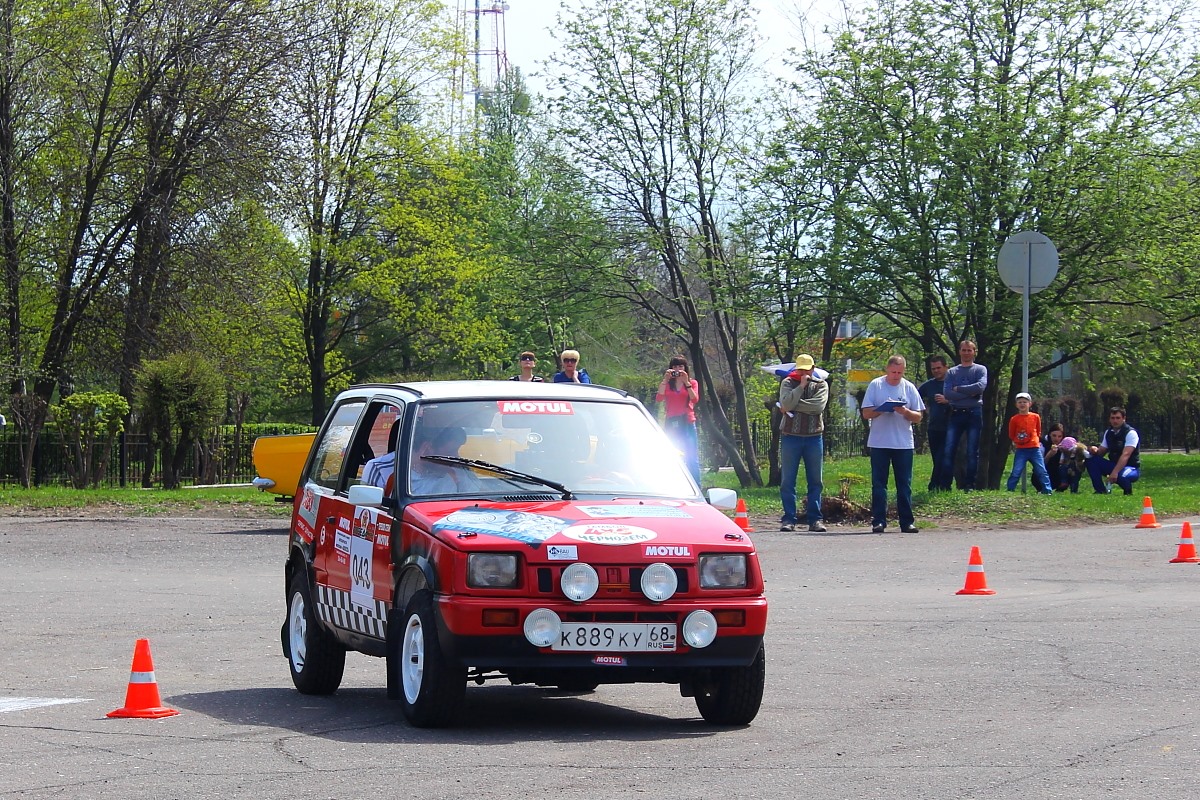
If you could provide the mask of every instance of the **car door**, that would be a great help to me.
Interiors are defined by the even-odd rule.
[[[340,442],[345,441],[338,482],[320,497],[321,509],[318,524],[324,526],[318,539],[317,590],[317,611],[325,621],[348,632],[383,639],[386,603],[390,596],[389,573],[391,516],[379,507],[353,506],[349,500],[349,487],[362,481],[369,464],[387,460],[392,441],[389,433],[400,421],[402,405],[393,401],[376,399],[366,404],[355,403],[355,420],[336,415],[330,430],[339,422],[343,429],[333,436]],[[314,464],[314,477],[321,477],[320,466]],[[332,467],[325,475],[334,474]]]

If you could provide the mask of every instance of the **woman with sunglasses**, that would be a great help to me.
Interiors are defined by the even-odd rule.
[[[590,384],[591,380],[586,371],[578,368],[579,354],[577,350],[569,349],[563,351],[560,358],[562,365],[562,370],[554,374],[553,381],[557,383],[563,382],[583,384]]]
[[[509,380],[515,381],[534,382],[544,382],[543,378],[532,373],[536,367],[536,357],[534,353],[530,351],[524,351],[519,355],[520,374],[512,376]]]

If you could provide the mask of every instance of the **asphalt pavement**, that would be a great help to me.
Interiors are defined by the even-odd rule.
[[[437,731],[411,729],[385,695],[383,661],[351,653],[341,690],[329,698],[305,697],[293,690],[279,643],[286,533],[278,520],[9,518],[0,522],[0,798],[513,798],[578,796],[614,798],[975,798],[990,800],[1121,797],[1190,800],[1200,795],[1200,709],[1195,690],[1200,651],[1195,614],[1200,592],[1200,565],[1167,563],[1178,554],[1181,520],[1161,520],[1161,529],[1135,530],[1133,523],[1059,530],[929,530],[913,535],[832,526],[827,534],[782,533],[755,519],[771,607],[767,638],[767,691],[756,722],[745,728],[710,728],[673,686],[611,686],[580,696],[495,684],[468,689],[468,715],[459,728]],[[181,713],[161,720],[109,719],[105,714],[123,705],[135,640],[149,638],[162,702]],[[971,546],[979,546],[991,596],[961,596]]]

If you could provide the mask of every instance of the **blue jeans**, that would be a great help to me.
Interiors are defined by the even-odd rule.
[[[689,421],[685,415],[666,418],[664,429],[669,437],[676,445],[682,453],[685,464],[699,487],[701,483],[698,448],[698,437],[696,424]]]
[[[951,409],[942,466],[941,484],[942,488],[948,490],[953,488],[956,456],[961,438],[965,434],[967,438],[967,450],[963,489],[974,490],[979,458],[979,444],[982,427],[982,408],[969,409]]]
[[[799,466],[803,460],[807,485],[807,499],[806,508],[807,524],[811,525],[823,519],[821,508],[821,498],[823,487],[823,435],[811,436],[781,435],[780,440],[781,478],[780,493],[783,509],[782,524],[797,524],[796,489]]]
[[[898,518],[901,528],[912,526],[915,520],[912,508],[912,496],[911,487],[913,456],[914,451],[909,449],[870,448],[872,491],[872,525],[886,525],[888,505],[887,498],[887,487],[889,470],[893,473],[895,481]]]
[[[933,468],[928,486],[928,491],[933,491],[942,488],[942,478],[945,467],[944,461],[945,457],[945,445],[947,433],[945,430],[937,430],[929,429],[927,433],[927,445],[933,464]]]
[[[1106,493],[1110,491],[1110,487],[1104,483],[1104,477],[1112,472],[1117,460],[1101,456],[1094,455],[1084,460],[1095,491],[1099,493]],[[1120,473],[1117,483],[1127,495],[1132,491],[1132,484],[1140,478],[1140,470],[1136,467],[1125,466]]]
[[[1027,463],[1032,464],[1033,480],[1036,489],[1043,494],[1049,494],[1053,492],[1048,473],[1045,466],[1042,448],[1040,444],[1034,447],[1016,448],[1014,454],[1013,466],[1007,482],[1007,491],[1014,491]]]

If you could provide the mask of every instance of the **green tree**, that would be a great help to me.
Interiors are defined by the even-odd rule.
[[[643,0],[586,9],[564,23],[565,39],[558,62],[557,132],[590,180],[596,203],[620,237],[609,286],[619,299],[634,304],[645,317],[672,334],[687,351],[705,397],[700,411],[705,428],[733,465],[743,485],[761,484],[752,441],[743,371],[743,340],[746,334],[748,266],[729,236],[726,214],[735,192],[735,172],[741,161],[750,101],[745,86],[751,74],[755,37],[750,7],[742,0]],[[717,398],[718,377],[728,380],[732,390],[732,421]],[[709,342],[715,344],[718,359],[710,358]]]
[[[379,143],[390,127],[414,122],[420,110],[422,83],[454,65],[455,44],[438,25],[441,5],[427,0],[411,0],[397,5],[365,0],[310,0],[304,4],[306,27],[300,31],[301,61],[283,98],[294,120],[293,134],[285,150],[294,170],[283,178],[286,197],[298,211],[296,223],[304,244],[303,259],[286,275],[288,293],[301,327],[313,425],[323,421],[332,373],[346,368],[337,355],[344,339],[354,338],[380,320],[381,306],[365,302],[353,286],[374,250],[371,240],[383,202],[378,175],[397,154]]]
[[[129,403],[121,395],[110,392],[77,392],[66,397],[51,407],[50,412],[59,430],[67,471],[75,488],[96,487],[104,475],[118,435],[124,428],[124,421],[130,410]]]
[[[202,440],[207,431],[218,423],[224,411],[224,381],[218,372],[204,359],[193,353],[181,353],[156,361],[147,362],[139,372],[137,383],[137,408],[143,426],[160,453],[163,488],[176,490],[181,484],[181,477],[193,445]],[[149,486],[148,472],[143,482]]]
[[[1031,364],[1033,375],[1090,352],[1130,360],[1158,347],[1164,337],[1197,319],[1196,233],[1182,218],[1195,204],[1194,123],[1200,61],[1180,10],[1118,0],[1080,4],[1055,0],[987,0],[950,4],[914,0],[878,5],[839,34],[829,51],[801,53],[782,151],[796,165],[825,159],[825,181],[806,200],[822,207],[837,232],[835,262],[814,258],[814,263],[849,265],[850,269],[826,269],[822,276],[870,329],[913,355],[954,354],[959,339],[974,338],[992,377],[985,400],[982,484],[997,488],[1007,448],[1002,435],[1008,399],[1019,389],[1020,299],[999,282],[994,259],[1005,236],[1022,229],[1040,230],[1057,243],[1062,258],[1059,279],[1034,297],[1030,313],[1034,345],[1055,345],[1063,356]]]

